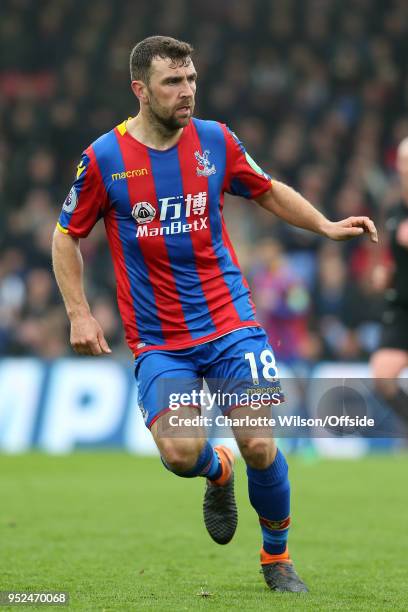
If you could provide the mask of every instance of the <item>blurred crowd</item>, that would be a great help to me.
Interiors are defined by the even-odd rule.
[[[376,266],[389,263],[386,237],[382,230],[387,209],[399,198],[394,166],[397,143],[408,134],[408,5],[406,0],[152,0],[146,2],[95,0],[1,0],[0,13],[0,355],[36,355],[46,359],[70,354],[68,323],[51,271],[50,244],[59,209],[70,187],[81,151],[100,135],[138,110],[129,88],[128,57],[133,44],[146,36],[159,33],[184,39],[194,44],[199,78],[196,116],[225,121],[239,136],[258,163],[274,177],[293,186],[333,220],[366,213],[375,219],[381,231],[379,248],[362,239],[347,243],[334,243],[279,222],[254,204],[232,197],[226,203],[227,222],[244,271],[248,276],[260,319],[267,330],[279,358],[289,362],[329,359],[363,360],[377,345],[383,294],[372,281]],[[99,320],[116,355],[127,355],[115,300],[115,282],[101,222],[81,245],[86,264],[86,288],[95,316]]]

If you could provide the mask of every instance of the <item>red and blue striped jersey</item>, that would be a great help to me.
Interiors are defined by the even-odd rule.
[[[76,179],[64,203],[58,224],[60,231],[79,238],[86,237],[99,218],[103,218],[112,256],[117,284],[117,298],[128,345],[135,355],[154,349],[181,349],[209,341],[239,328],[258,325],[248,285],[241,271],[227,232],[222,212],[225,192],[254,199],[271,188],[271,179],[254,162],[235,135],[224,125],[218,122],[192,119],[184,129],[178,143],[165,151],[152,149],[139,142],[126,131],[126,121],[102,136],[85,150],[78,166]]]

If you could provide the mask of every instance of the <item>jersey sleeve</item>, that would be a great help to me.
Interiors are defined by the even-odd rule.
[[[251,199],[258,197],[267,191],[271,188],[271,177],[261,169],[248,153],[242,143],[235,134],[227,126],[223,125],[227,151],[226,160],[226,172],[224,190],[229,193]]]
[[[95,224],[105,213],[107,206],[107,195],[92,148],[89,148],[82,154],[80,162],[77,167],[76,178],[62,206],[62,210],[58,220],[57,227],[61,232],[72,235],[77,238],[83,238],[87,236]]]

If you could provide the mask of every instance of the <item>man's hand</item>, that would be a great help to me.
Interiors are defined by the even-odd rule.
[[[369,234],[372,242],[377,243],[378,239],[377,231],[372,220],[367,217],[350,217],[338,222],[331,222],[309,202],[302,196],[290,187],[278,181],[272,181],[270,189],[255,199],[263,208],[273,213],[281,219],[297,227],[318,233],[334,240],[348,240],[365,233]]]
[[[82,314],[71,317],[71,333],[70,342],[75,352],[81,355],[94,355],[109,354],[112,352],[104,336],[103,330],[97,321],[93,318],[91,314]]]
[[[336,222],[327,222],[323,228],[323,234],[327,237],[333,240],[342,241],[349,240],[365,233],[369,234],[371,241],[377,244],[378,240],[378,236],[376,227],[372,220],[368,217],[360,216],[362,217],[352,217]]]
[[[79,239],[75,238],[56,229],[53,238],[52,256],[54,272],[63,297],[67,313],[71,323],[70,343],[76,353],[83,355],[95,355],[108,354],[112,352],[108,345],[101,327],[92,315],[84,292],[83,281],[83,262],[79,246]]]

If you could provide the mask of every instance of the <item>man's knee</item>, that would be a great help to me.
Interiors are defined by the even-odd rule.
[[[265,469],[273,463],[276,453],[276,446],[274,440],[271,438],[248,438],[243,440],[239,441],[239,445],[241,453],[246,463],[251,467],[257,469]]]
[[[196,464],[205,443],[205,441],[200,439],[183,439],[165,439],[161,440],[159,448],[162,457],[167,467],[173,472],[177,474],[181,474],[185,472],[189,472]]]

